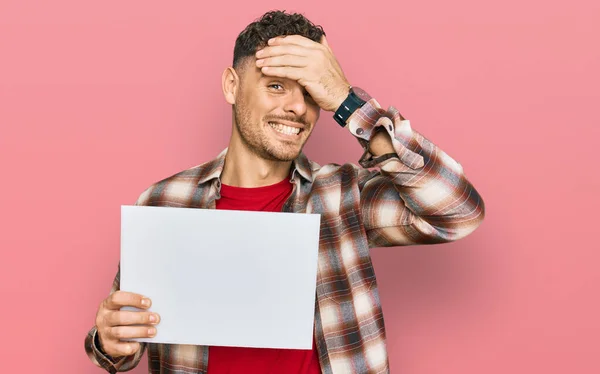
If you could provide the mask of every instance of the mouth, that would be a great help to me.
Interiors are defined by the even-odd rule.
[[[269,120],[268,125],[277,132],[284,135],[295,137],[297,136],[304,131],[304,129],[300,127],[284,125],[284,124],[277,122],[270,121]]]

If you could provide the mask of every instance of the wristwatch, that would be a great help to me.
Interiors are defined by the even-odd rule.
[[[350,86],[349,94],[339,107],[334,114],[334,118],[341,127],[345,127],[347,121],[352,114],[358,109],[362,107],[365,103],[371,99],[371,96],[363,90],[358,87],[354,87]]]

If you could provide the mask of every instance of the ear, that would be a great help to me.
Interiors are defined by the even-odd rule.
[[[237,92],[239,88],[239,77],[233,67],[229,67],[224,70],[222,77],[222,88],[224,95],[225,99],[229,104],[233,105],[235,104],[235,100],[237,96]]]

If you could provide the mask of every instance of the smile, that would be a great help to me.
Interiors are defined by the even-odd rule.
[[[298,135],[302,130],[303,129],[295,127],[289,126],[285,126],[285,125],[273,122],[268,122],[269,125],[275,130],[283,134],[288,135]]]

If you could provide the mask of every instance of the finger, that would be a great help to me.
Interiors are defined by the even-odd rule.
[[[294,80],[299,80],[304,78],[305,73],[304,68],[290,67],[262,67],[261,70],[264,75],[279,77]]]
[[[126,311],[114,311],[116,312],[109,313],[106,319],[108,326],[115,326],[138,325],[151,325],[158,324],[160,320],[160,316],[155,313],[144,312]]]
[[[290,55],[303,56],[305,57],[310,55],[311,50],[301,46],[295,45],[284,45],[278,46],[266,47],[258,51],[257,51],[255,55],[257,59],[283,55]]]
[[[106,328],[106,336],[110,340],[135,339],[133,338],[145,338],[154,337],[156,334],[156,328],[152,326],[114,326]]]
[[[288,35],[286,36],[280,36],[270,39],[268,42],[269,45],[288,45],[293,44],[301,46],[308,48],[317,48],[319,43],[317,43],[303,36],[299,35]]]
[[[136,342],[118,342],[114,343],[110,343],[106,345],[108,346],[103,347],[104,352],[108,353],[110,356],[115,357],[129,356],[136,352],[140,349],[140,343]]]
[[[151,300],[144,296],[137,294],[128,292],[120,291],[116,291],[108,297],[105,301],[105,308],[112,310],[117,310],[124,306],[137,307],[135,308],[146,309],[151,306]]]
[[[278,56],[256,60],[256,64],[258,67],[267,66],[281,66],[302,67],[306,67],[309,62],[308,58],[300,56],[290,55],[281,55],[283,56]]]

